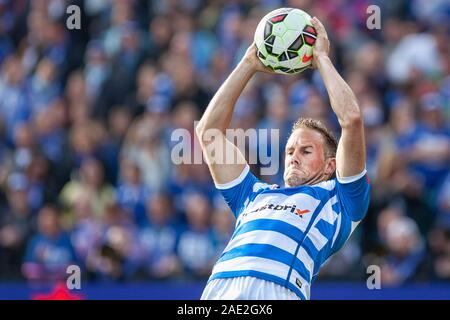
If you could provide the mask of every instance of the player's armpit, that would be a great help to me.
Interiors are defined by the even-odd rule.
[[[220,185],[226,184],[238,178],[245,168],[247,164],[245,158],[238,148],[225,137],[221,130],[215,129],[202,130],[197,127],[196,132],[202,148],[204,157],[208,165],[215,184]]]

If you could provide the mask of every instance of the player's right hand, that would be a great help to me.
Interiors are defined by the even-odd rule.
[[[253,42],[246,51],[243,58],[242,59],[247,62],[250,63],[255,72],[258,71],[268,73],[276,73],[270,69],[269,68],[264,66],[263,64],[257,56],[257,49],[255,43]]]

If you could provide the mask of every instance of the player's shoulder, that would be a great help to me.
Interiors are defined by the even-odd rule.
[[[256,180],[258,181],[253,185],[251,195],[250,193],[249,200],[251,201],[253,200],[260,195],[265,193],[270,192],[274,190],[278,190],[279,188],[279,186],[275,184],[270,184],[260,180]]]
[[[272,190],[279,189],[279,186],[276,184],[270,184],[260,180],[256,180],[258,181],[253,185],[253,190],[252,190],[254,193],[267,190]]]
[[[313,186],[313,187],[317,187],[328,190],[329,191],[333,191],[336,186],[336,178],[334,178],[332,179],[323,181],[318,183],[314,185]]]

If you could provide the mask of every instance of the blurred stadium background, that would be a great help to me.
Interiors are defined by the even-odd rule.
[[[195,299],[199,297],[213,264],[233,231],[234,218],[214,188],[206,165],[174,165],[170,157],[172,148],[171,133],[175,128],[184,128],[193,134],[193,124],[205,109],[210,99],[251,42],[256,25],[264,14],[277,7],[288,6],[297,7],[319,17],[327,27],[332,46],[332,57],[338,69],[356,93],[365,117],[368,159],[367,166],[372,184],[371,202],[367,217],[345,247],[326,264],[312,288],[312,298],[450,298],[450,4],[449,0],[339,1],[278,0],[240,1],[169,0],[165,1],[109,0],[72,1],[60,0],[0,0],[0,298],[27,299],[40,292],[50,292],[57,281],[67,277],[66,266],[78,264],[82,271],[82,290],[76,291],[88,298]],[[329,106],[323,84],[317,71],[308,71],[298,76],[258,75],[247,88],[236,106],[234,126],[241,128],[279,128],[283,148],[293,122],[299,115],[320,118],[337,131],[337,122]],[[381,266],[382,290],[369,291],[366,287],[366,267],[373,264]],[[366,29],[366,8],[373,3],[381,8],[381,30]],[[68,30],[66,9],[71,3],[81,7],[81,30]],[[262,178],[280,184],[282,172]]]

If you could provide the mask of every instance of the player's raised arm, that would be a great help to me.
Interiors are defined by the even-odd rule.
[[[196,132],[213,178],[216,184],[224,184],[234,180],[242,173],[246,165],[245,158],[236,146],[225,138],[226,129],[229,128],[234,108],[237,100],[250,79],[258,71],[267,71],[257,58],[254,43],[248,49],[241,61],[225,81],[214,96],[196,127]],[[226,159],[235,159],[232,164]],[[219,161],[213,162],[214,159]]]
[[[363,119],[355,96],[352,90],[336,70],[328,56],[329,46],[326,30],[320,21],[314,16],[312,23],[317,32],[317,38],[313,52],[313,66],[317,67],[324,81],[330,100],[331,106],[337,117],[342,129],[341,137],[338,146],[336,156],[336,168],[338,177],[347,177],[354,176],[361,173],[365,167],[365,145]]]

